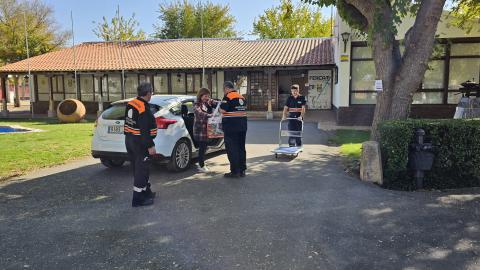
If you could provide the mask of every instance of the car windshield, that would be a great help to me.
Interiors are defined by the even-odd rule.
[[[103,119],[108,120],[124,120],[126,107],[127,103],[118,103],[113,105],[109,108],[103,112],[102,117]],[[149,104],[150,106],[150,111],[154,114],[159,111],[162,107],[158,105],[154,104]]]

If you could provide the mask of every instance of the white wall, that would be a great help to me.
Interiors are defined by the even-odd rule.
[[[332,41],[334,45],[334,55],[335,63],[338,67],[338,83],[334,84],[333,91],[333,105],[338,108],[341,107],[347,107],[349,104],[349,93],[350,71],[350,46],[351,42],[347,42],[346,49],[344,53],[344,44],[341,37],[341,33],[346,32],[351,32],[351,28],[342,20],[337,16],[335,20],[334,37]],[[341,55],[348,56],[348,61],[344,62],[341,62]]]

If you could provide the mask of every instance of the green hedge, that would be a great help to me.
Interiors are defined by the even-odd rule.
[[[380,141],[382,152],[384,176],[384,185],[388,188],[406,190],[416,189],[412,173],[407,167],[409,145],[414,142],[414,134],[415,128],[424,128],[427,140],[437,146],[435,150],[435,158],[432,170],[425,173],[424,187],[432,189],[442,189],[480,186],[480,120],[465,120],[455,119],[441,120],[419,119],[410,119],[406,120],[387,121],[379,125]]]

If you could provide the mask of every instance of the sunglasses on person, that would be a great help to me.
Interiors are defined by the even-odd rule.
[[[298,90],[298,88],[296,87],[292,87],[291,90]]]

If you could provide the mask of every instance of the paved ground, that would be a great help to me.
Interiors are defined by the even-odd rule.
[[[326,135],[315,129],[315,123],[307,126],[306,151],[297,158],[276,160],[269,151],[275,146],[277,126],[275,122],[251,122],[248,140],[249,175],[244,179],[223,179],[220,174],[226,171],[226,155],[213,156],[208,162],[214,172],[208,175],[196,174],[194,170],[178,174],[165,173],[162,167],[154,169],[151,180],[160,197],[153,206],[136,209],[130,207],[132,181],[127,167],[117,170],[104,169],[96,160],[88,159],[33,174],[0,186],[0,269],[281,269],[480,269],[480,190],[448,192],[422,192],[414,193],[389,191],[347,176],[342,171],[335,149],[324,145]]]

